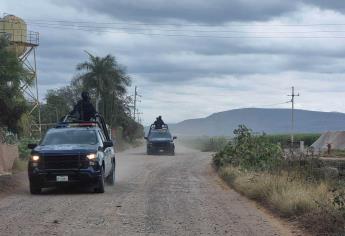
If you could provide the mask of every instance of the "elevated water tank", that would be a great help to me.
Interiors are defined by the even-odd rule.
[[[9,40],[11,44],[9,48],[15,52],[18,57],[22,55],[26,51],[27,37],[27,26],[25,22],[25,21],[20,18],[13,15],[6,15],[5,17],[1,18],[0,19],[0,35],[4,35]]]

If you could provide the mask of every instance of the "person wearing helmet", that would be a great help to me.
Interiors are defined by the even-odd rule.
[[[80,120],[85,121],[89,121],[95,116],[96,112],[96,111],[90,100],[90,97],[88,92],[83,91],[81,95],[82,99],[78,101],[78,102],[70,113],[70,115],[75,116]]]
[[[161,116],[157,117],[155,122],[154,123],[155,129],[162,129],[163,127],[163,125],[165,125],[164,121],[163,121]]]

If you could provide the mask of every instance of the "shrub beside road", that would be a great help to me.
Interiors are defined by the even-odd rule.
[[[271,138],[264,135],[254,135],[251,130],[242,125],[234,131],[235,138],[226,145],[224,149],[216,153],[213,158],[213,163],[221,177],[236,190],[248,197],[258,201],[280,215],[292,219],[297,219],[302,226],[314,233],[344,233],[345,213],[345,193],[344,189],[345,183],[338,175],[329,175],[326,167],[322,166],[322,162],[318,159],[288,160],[284,159],[281,146],[273,142]]]

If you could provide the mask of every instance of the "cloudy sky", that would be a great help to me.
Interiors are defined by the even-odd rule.
[[[40,31],[40,45],[37,51],[40,95],[43,100],[46,90],[65,86],[76,73],[75,68],[76,64],[86,59],[85,50],[100,56],[104,56],[109,53],[115,55],[119,63],[125,66],[133,79],[133,85],[137,85],[142,96],[139,106],[144,123],[148,124],[159,114],[168,122],[177,122],[185,119],[203,117],[215,112],[244,107],[291,107],[287,102],[292,85],[301,96],[297,98],[297,108],[313,110],[345,112],[345,62],[345,2],[340,0],[260,0],[177,0],[173,1],[159,0],[102,0],[37,0],[33,1],[3,0],[0,3],[0,14],[7,13],[16,15],[26,20],[31,31]]]

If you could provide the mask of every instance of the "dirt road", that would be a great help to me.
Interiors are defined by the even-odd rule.
[[[50,189],[41,195],[33,196],[29,194],[26,177],[22,177],[24,183],[7,195],[0,195],[0,235],[266,235],[290,235],[289,231],[278,222],[257,209],[254,204],[227,187],[216,175],[210,166],[210,155],[178,146],[176,156],[145,156],[143,148],[133,149],[123,153],[119,153],[117,157],[117,181],[116,186],[106,188],[106,194],[94,194],[81,190],[64,190]]]

